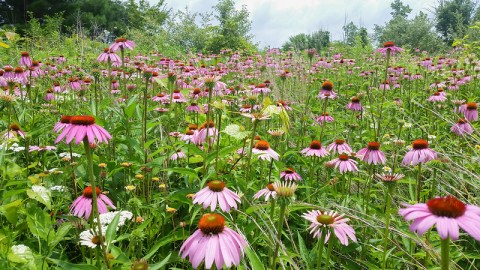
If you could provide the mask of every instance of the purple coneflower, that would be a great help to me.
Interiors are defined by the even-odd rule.
[[[320,238],[323,230],[326,230],[325,243],[327,243],[329,239],[331,230],[332,228],[335,235],[340,241],[341,245],[348,245],[348,241],[350,238],[353,242],[357,242],[354,229],[346,223],[350,220],[344,217],[344,214],[339,214],[334,211],[328,211],[313,210],[303,214],[302,217],[311,222],[310,227],[309,225],[310,233],[313,234],[313,237]]]
[[[95,118],[90,116],[85,116],[72,116],[70,119],[70,125],[64,127],[64,128],[60,135],[56,138],[55,143],[60,142],[64,137],[67,144],[69,144],[75,137],[75,143],[78,144],[87,136],[89,143],[91,144],[95,143],[96,138],[100,143],[104,142],[108,144],[108,140],[113,137],[102,127],[95,124]]]
[[[186,158],[186,154],[180,149],[175,152],[175,153],[171,155],[170,160],[173,160],[182,159]]]
[[[466,110],[464,111],[464,115],[465,119],[471,122],[476,121],[478,121],[478,109],[477,111],[478,106],[476,102],[469,102],[467,103],[466,104]]]
[[[112,50],[108,48],[105,48],[103,52],[97,57],[97,61],[100,62],[109,62],[113,63],[116,62],[120,62],[121,64],[121,60],[119,56]]]
[[[393,55],[398,52],[402,52],[403,50],[402,48],[395,46],[394,42],[390,41],[386,42],[384,42],[383,47],[384,48],[380,48],[376,49],[376,52],[383,53],[381,54],[385,55],[389,52],[392,56]]]
[[[87,220],[92,212],[93,196],[93,191],[91,186],[87,186],[84,190],[82,195],[75,200],[70,207],[70,211],[72,214],[81,218],[85,217]],[[114,209],[116,208],[113,203],[106,195],[102,194],[100,189],[97,186],[95,190],[96,191],[98,211],[100,214],[108,212],[107,205]]]
[[[329,161],[332,162],[334,164],[335,168],[338,168],[340,173],[353,172],[358,171],[358,169],[356,165],[358,163],[354,160],[350,159],[350,157],[348,155],[344,154],[340,154],[336,159]]]
[[[253,149],[252,148],[252,153],[257,154],[259,159],[266,160],[270,161],[271,159],[278,160],[279,158],[279,154],[272,149],[271,149],[269,144],[267,141],[263,140],[259,140],[255,145]]]
[[[316,140],[313,140],[310,145],[309,147],[305,148],[301,151],[302,154],[307,157],[309,156],[324,157],[330,154],[329,153],[323,146],[322,146],[320,141]]]
[[[291,180],[292,181],[298,181],[302,180],[302,178],[295,170],[291,168],[287,168],[287,169],[281,172],[280,173],[280,179],[287,181]]]
[[[336,139],[336,140],[327,146],[327,150],[332,152],[334,154],[339,153],[337,154],[347,153],[349,153],[348,154],[353,152],[351,148],[344,140],[340,139]]]
[[[426,100],[430,101],[428,102],[445,102],[446,100],[446,98],[444,94],[443,96],[440,92],[436,92]]]
[[[330,116],[328,112],[324,112],[326,113],[323,113],[319,116],[316,118],[316,121],[321,125],[323,125],[325,122],[330,123],[328,122],[333,122],[334,120],[335,119],[331,116]]]
[[[123,38],[117,38],[113,44],[108,48],[112,50],[112,51],[116,51],[125,49],[126,48],[132,50],[136,45],[133,41],[127,40],[128,39],[121,37]]]
[[[224,265],[228,268],[239,265],[244,254],[244,250],[248,245],[243,236],[231,229],[225,226],[225,221],[223,216],[215,213],[209,213],[202,216],[199,221],[198,228],[182,245],[180,249],[180,254],[182,258],[188,257],[193,268],[197,269],[204,260],[204,269],[210,269],[215,262],[216,269],[223,269]]]
[[[26,134],[22,131],[19,125],[15,123],[14,123],[9,126],[9,131],[4,135],[4,139],[9,138],[13,138],[17,136],[15,135],[18,135],[23,138],[25,138]]]
[[[412,142],[412,148],[405,156],[402,162],[403,165],[406,166],[410,165],[413,166],[417,165],[419,163],[425,163],[436,158],[437,157],[437,153],[433,150],[429,148],[429,145],[427,141],[422,139],[418,139]]]
[[[338,96],[337,95],[333,90],[333,83],[330,81],[326,81],[322,83],[322,87],[317,97],[317,98],[322,99],[328,98],[329,99],[334,99]]]
[[[360,159],[368,164],[385,164],[386,160],[384,153],[380,150],[380,143],[376,142],[368,142],[367,147],[360,150],[356,153],[356,156]]]
[[[456,124],[454,124],[451,128],[451,132],[452,132],[458,135],[462,136],[465,134],[469,134],[469,135],[473,133],[473,129],[471,125],[465,118],[462,118],[458,120]]]
[[[257,94],[267,94],[271,92],[271,90],[267,87],[265,83],[260,83],[262,84],[258,84],[252,91],[252,93]]]
[[[258,199],[263,196],[265,196],[265,201],[268,201],[269,199],[270,198],[275,199],[276,197],[276,193],[272,182],[271,182],[267,184],[267,186],[263,189],[259,190],[253,197],[254,199]]]
[[[473,205],[467,205],[451,195],[444,197],[438,197],[430,200],[426,203],[421,203],[413,205],[403,205],[406,207],[399,210],[399,214],[403,216],[408,221],[414,220],[410,226],[409,231],[416,232],[421,236],[435,224],[440,237],[444,240],[448,238],[456,241],[459,237],[459,226],[471,236],[478,241],[480,241],[480,207]]]
[[[237,202],[240,203],[240,199],[238,195],[234,192],[227,188],[225,182],[218,180],[213,180],[208,182],[206,187],[196,193],[193,197],[193,204],[202,204],[205,210],[209,205],[211,211],[214,211],[218,202],[218,204],[222,211],[229,212],[231,208],[237,209]]]
[[[361,106],[360,99],[357,97],[352,97],[350,103],[347,104],[346,107],[347,110],[356,111],[362,111],[363,109],[362,104]]]
[[[202,124],[199,129],[195,135],[193,139],[194,144],[199,145],[200,145],[206,141],[208,135],[212,141],[218,137],[218,131],[215,127],[213,121],[209,121],[211,122],[207,126],[207,123]],[[210,137],[215,137],[213,138]]]
[[[54,146],[29,146],[29,152],[38,151],[38,152],[45,151],[55,150],[57,148]]]
[[[24,51],[22,52],[21,53],[21,57],[19,61],[19,64],[24,66],[29,67],[32,65],[32,60],[31,60],[29,52]]]

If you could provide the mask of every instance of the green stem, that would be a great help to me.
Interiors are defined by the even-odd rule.
[[[97,222],[98,228],[98,235],[100,239],[104,239],[102,234],[102,230],[98,209],[97,198],[98,194],[96,194],[96,186],[95,179],[93,171],[93,162],[92,155],[89,142],[86,135],[83,140],[83,143],[87,160],[87,169],[90,182],[92,190],[92,215],[90,219],[91,221],[91,226],[95,232],[95,227],[94,218],[99,222]],[[101,246],[107,268],[111,269],[107,253],[106,247],[102,240]]]
[[[384,238],[383,249],[383,260],[382,269],[386,269],[387,263],[386,256],[387,258],[387,254],[388,248],[387,250],[389,239],[389,228],[391,217],[391,205],[393,193],[393,187],[394,187],[392,183],[386,183],[388,186],[388,190],[386,195],[385,210],[385,219],[386,217],[385,224]]]
[[[276,268],[276,259],[278,256],[278,252],[280,245],[284,221],[287,202],[281,199],[280,204],[280,211],[279,218],[277,226],[277,236],[274,253],[272,259],[272,269],[275,270]]]
[[[447,237],[446,239],[442,239],[441,242],[441,269],[444,270],[448,270],[449,268],[449,238]]]
[[[146,78],[145,85],[143,101],[144,105],[143,118],[143,132],[142,136],[144,148],[144,162],[145,166],[147,164],[148,152],[146,147],[147,137],[147,108],[148,110],[147,103],[147,98],[148,84],[149,78]]]
[[[327,234],[326,230],[322,229],[321,230],[321,236],[318,245],[317,263],[317,269],[320,270],[321,268],[321,264],[323,257],[323,250],[325,243],[325,239]]]
[[[331,255],[336,238],[335,237],[331,237],[329,240],[327,252],[327,257],[325,262],[325,264],[326,262],[325,269],[329,269],[329,264]]]
[[[422,169],[422,163],[419,163],[418,166],[417,184],[417,202],[420,202],[421,191],[422,187],[422,181],[421,177],[422,177],[421,173]]]

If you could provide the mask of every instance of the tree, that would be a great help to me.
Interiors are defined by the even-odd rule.
[[[253,46],[251,42],[252,37],[249,33],[251,29],[251,22],[249,19],[249,13],[245,6],[243,6],[240,11],[235,9],[235,4],[233,0],[221,0],[213,7],[217,13],[214,17],[219,21],[219,25],[217,29],[217,33],[208,46],[208,49],[217,53],[222,49],[243,50],[250,50]]]
[[[454,40],[456,38],[460,38],[464,36],[469,26],[472,22],[473,17],[476,4],[470,0],[452,0],[450,1],[441,1],[439,5],[435,10],[436,19],[436,23],[435,27],[442,37],[445,42],[450,45]]]
[[[352,22],[351,22],[346,25],[345,24],[342,28],[344,32],[344,42],[348,45],[354,45],[355,43],[356,36],[359,34],[359,28]]]
[[[405,20],[412,10],[409,5],[404,5],[402,1],[400,0],[393,0],[395,1],[391,3],[392,12],[389,14],[391,14],[393,18],[400,17],[405,18]]]
[[[301,33],[290,37],[289,40],[282,45],[282,50],[287,50],[291,49],[303,51],[303,50],[308,49],[314,48],[319,51],[326,47],[330,44],[330,32],[321,30],[319,30],[311,34],[307,34]]]

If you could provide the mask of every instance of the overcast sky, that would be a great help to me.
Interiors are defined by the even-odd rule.
[[[262,47],[266,46],[279,47],[291,36],[301,33],[311,33],[320,29],[330,31],[334,40],[342,40],[342,27],[346,19],[347,23],[352,21],[357,25],[366,27],[371,34],[375,24],[383,25],[392,18],[390,4],[394,0],[236,0],[236,5],[240,9],[244,4],[249,11],[252,24],[251,32],[254,36],[254,40]],[[174,10],[183,9],[188,6],[189,10],[195,12],[205,12],[212,11],[212,7],[219,1],[215,0],[166,0],[166,6]],[[420,11],[432,16],[431,11],[438,1],[434,0],[403,0],[402,2],[409,5],[413,9],[412,16]],[[148,0],[152,3],[157,3],[159,0]]]

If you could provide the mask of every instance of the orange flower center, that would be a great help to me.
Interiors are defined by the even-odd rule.
[[[342,154],[338,156],[339,160],[344,161],[348,161],[349,160],[349,156],[345,154]]]
[[[121,38],[117,38],[115,41],[116,43],[125,42],[127,41],[127,39],[123,37]]]
[[[324,81],[326,82],[323,82],[322,86],[322,90],[329,90],[329,91],[333,89],[333,83],[329,81]]]
[[[351,102],[355,103],[359,103],[360,101],[361,100],[357,97],[352,97],[351,100]]]
[[[188,127],[189,130],[197,130],[198,129],[197,125],[193,124],[189,124]]]
[[[270,147],[268,142],[263,140],[258,141],[255,145],[255,148],[259,150],[268,150]]]
[[[245,104],[241,106],[243,107],[241,108],[245,109],[249,109],[253,106],[246,104]]]
[[[265,85],[267,84],[261,83],[257,85],[257,88],[264,88],[267,86]]]
[[[466,205],[462,202],[456,198],[452,196],[443,197],[437,198],[432,199],[427,202],[428,209],[435,215],[444,217],[455,218],[462,216],[466,210]]]
[[[188,130],[188,132],[187,130],[185,134],[188,135],[193,135],[194,133],[194,131],[192,130]]]
[[[478,106],[476,102],[469,102],[465,105],[467,105],[467,110],[476,110]]]
[[[376,142],[370,142],[367,144],[367,148],[370,150],[379,150],[380,146],[380,143]]]
[[[432,95],[436,96],[440,96],[440,92],[436,92]]]
[[[463,124],[467,123],[467,120],[464,118],[462,118],[458,120],[457,123],[459,124]]]
[[[346,142],[344,140],[338,139],[336,141],[335,139],[335,144],[340,145],[344,144]]]
[[[21,56],[24,57],[28,57],[29,56],[29,52],[23,51],[22,53],[21,51]]]
[[[313,149],[321,149],[321,142],[317,140],[313,140],[310,145],[310,148]]]
[[[199,229],[205,234],[217,234],[221,233],[224,229],[225,225],[225,220],[223,216],[219,214],[213,213],[207,213],[209,214],[204,214],[200,219],[198,225]]]
[[[71,124],[80,125],[86,125],[84,126],[93,125],[95,122],[95,118],[91,116],[86,116],[80,115],[82,116],[71,116],[70,121]]]
[[[291,174],[295,173],[295,170],[291,168],[287,168],[284,172],[287,174]]]
[[[267,184],[266,188],[270,191],[274,191],[274,189],[273,182],[271,182]]]
[[[19,131],[20,129],[19,125],[17,124],[11,124],[9,127],[10,130],[15,131]]]
[[[94,236],[91,241],[93,241],[91,242],[97,245],[102,243],[104,239],[101,239],[105,237],[102,237],[102,238],[99,236]]]
[[[193,91],[193,94],[197,95],[201,93],[201,89],[197,88],[196,87]]]
[[[15,73],[23,73],[24,71],[22,67],[16,67],[14,70]]]
[[[93,198],[93,191],[91,186],[87,186],[84,190],[83,192],[83,196],[89,198]],[[96,193],[97,197],[100,195],[101,191],[97,186],[96,188]]]
[[[334,223],[334,218],[332,216],[324,214],[317,216],[316,220],[320,223],[324,225],[329,225]]]
[[[385,48],[391,47],[395,46],[395,43],[391,41],[386,41],[388,42],[384,42],[384,44],[383,44]]]
[[[212,122],[214,121],[209,121],[209,123],[208,127],[211,128],[215,127],[214,123]],[[207,127],[207,122],[204,122],[200,127],[200,129],[203,129]]]
[[[222,192],[226,185],[225,182],[218,180],[213,180],[209,182],[208,181],[207,185],[209,188],[211,190],[215,192]]]
[[[414,141],[413,141],[412,145],[413,149],[418,150],[429,148],[427,147],[429,146],[427,141],[422,139],[418,139]]]

